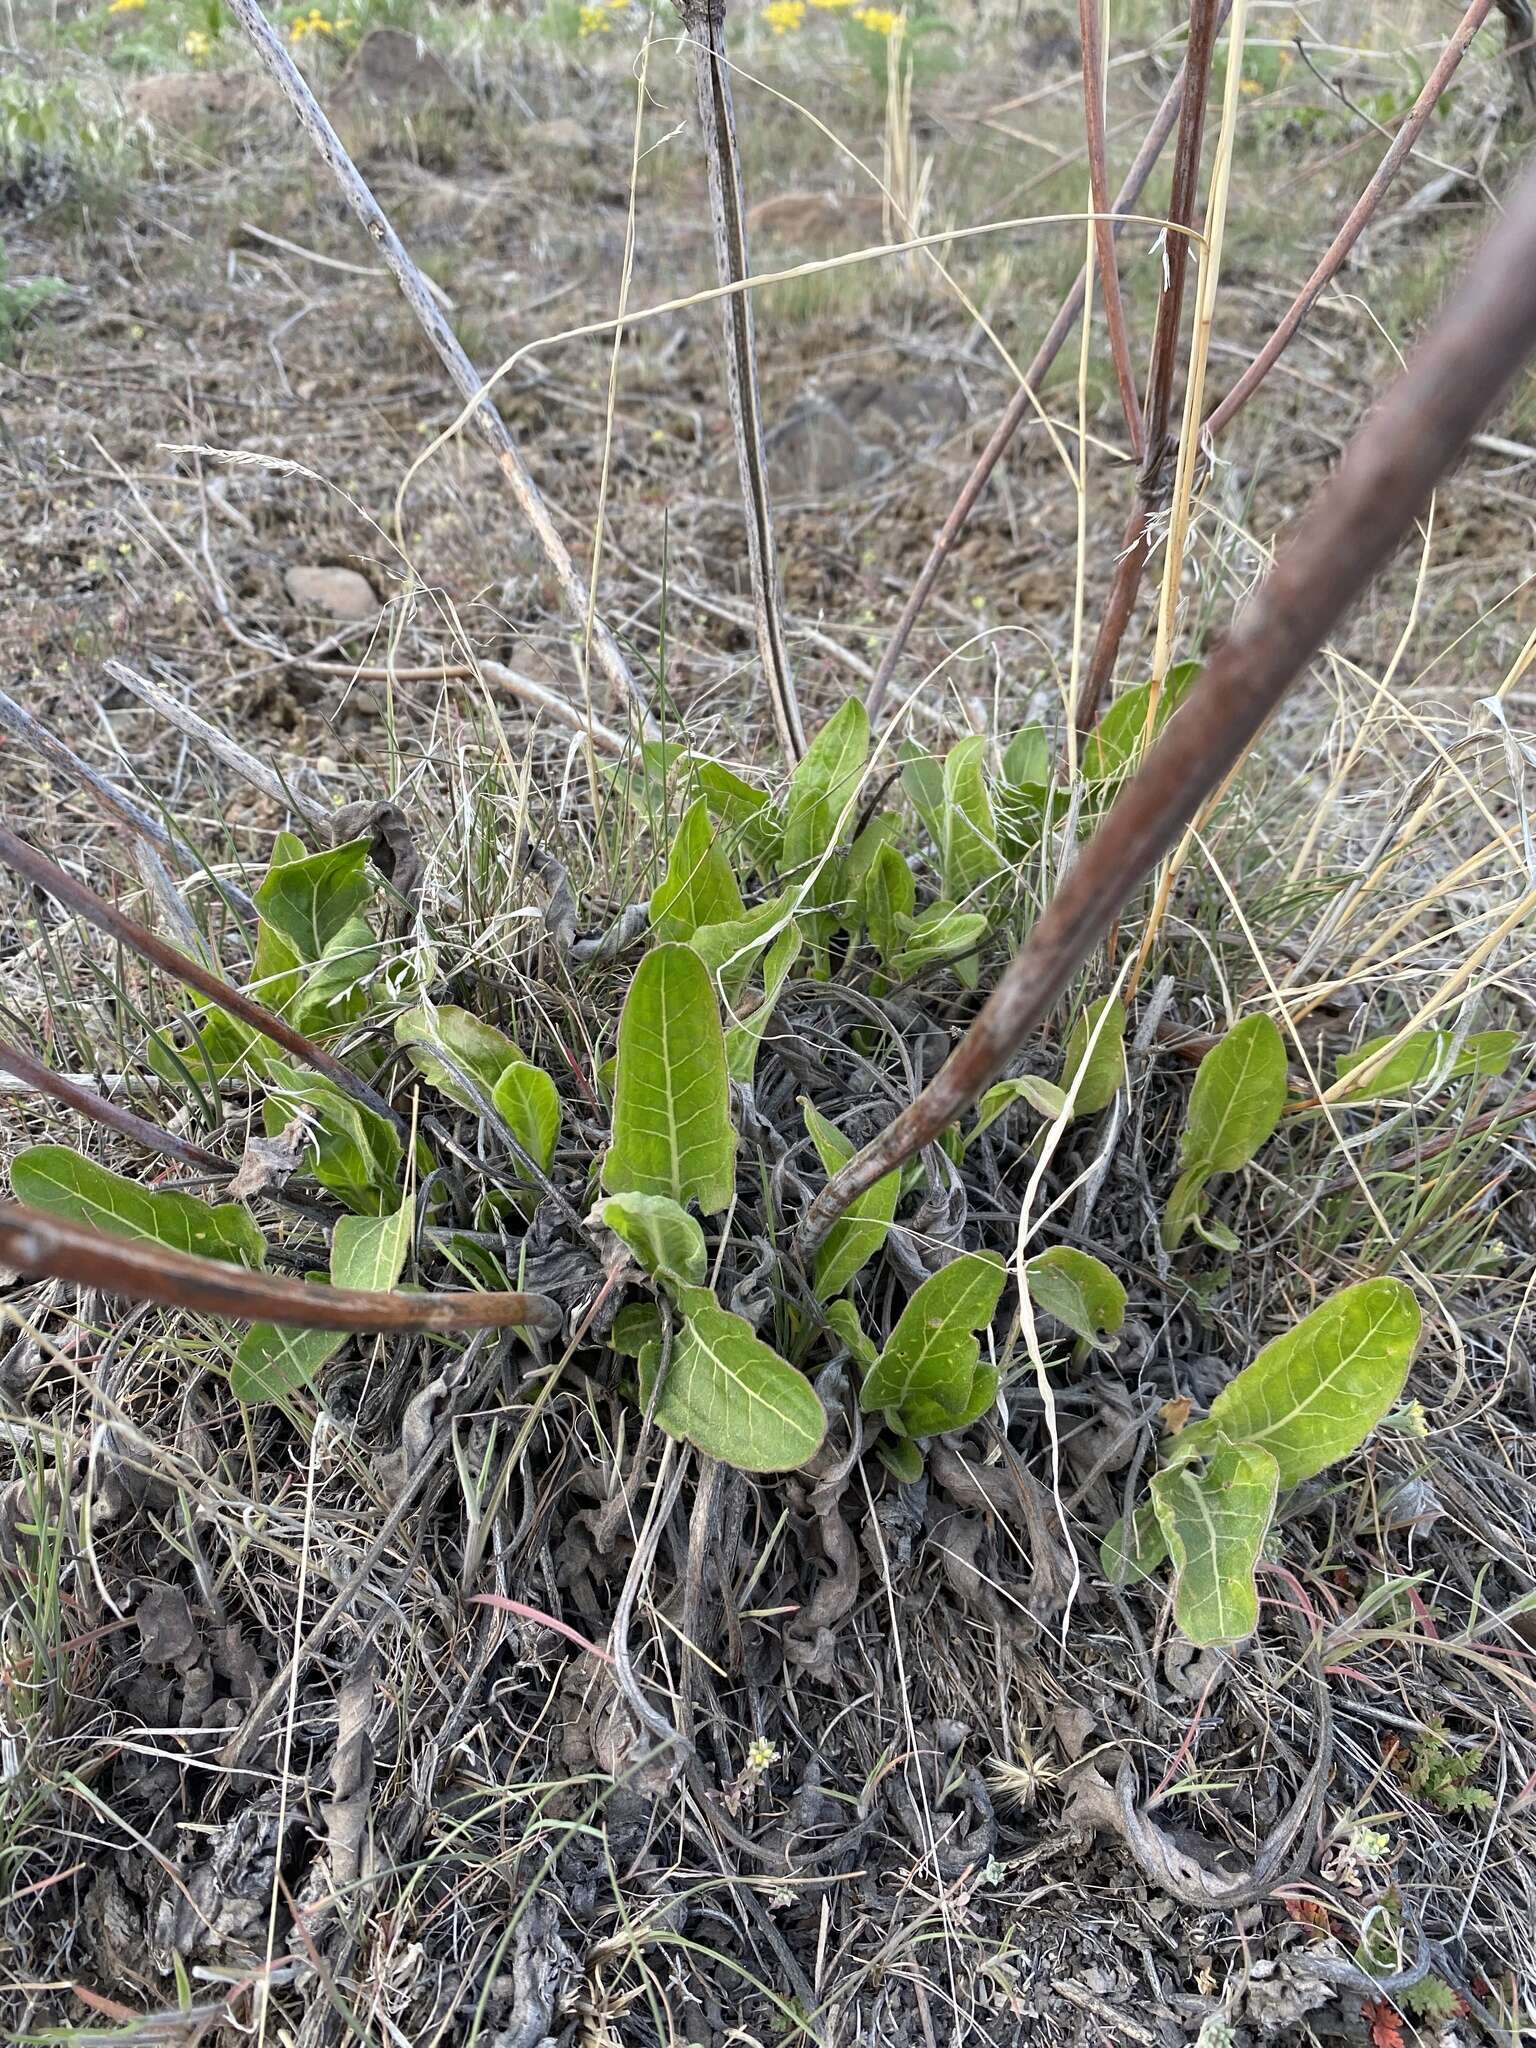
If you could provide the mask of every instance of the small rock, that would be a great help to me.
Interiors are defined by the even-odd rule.
[[[886,382],[863,380],[807,395],[766,438],[771,483],[775,493],[789,499],[820,498],[848,491],[883,474],[915,450],[937,443],[957,428],[967,414],[964,393],[955,379],[915,378]]]
[[[339,104],[363,102],[413,108],[430,104],[467,106],[469,96],[439,58],[410,33],[385,27],[371,30],[364,37],[337,86],[335,97]]]
[[[771,486],[776,496],[788,499],[818,498],[837,494],[871,478],[886,465],[880,450],[867,444],[854,432],[835,404],[813,393],[767,436],[766,449]]]
[[[867,193],[843,194],[826,191],[794,191],[772,195],[754,204],[747,213],[747,233],[784,244],[824,246],[881,238],[883,229],[882,203],[877,195]]]
[[[126,88],[127,104],[154,127],[175,132],[195,129],[206,122],[228,121],[274,100],[275,90],[266,80],[249,73],[184,72],[143,77]]]
[[[564,116],[528,125],[523,131],[523,141],[534,151],[566,152],[595,158],[598,147],[596,138],[581,122],[570,116]]]
[[[286,570],[282,578],[290,601],[302,611],[340,621],[361,621],[374,619],[379,609],[379,599],[367,579],[353,570],[336,567],[299,567]]]

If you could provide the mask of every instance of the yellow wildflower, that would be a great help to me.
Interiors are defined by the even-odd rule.
[[[578,35],[583,38],[605,32],[610,26],[608,14],[603,6],[595,5],[582,5],[579,10],[578,23]]]
[[[764,11],[764,18],[775,34],[780,36],[799,29],[804,22],[806,11],[805,0],[770,0]]]
[[[146,0],[111,0],[107,12],[113,15],[142,10],[146,4]]]
[[[1263,90],[1261,82],[1254,78],[1248,77],[1240,80],[1239,91],[1245,96],[1258,96]]]
[[[309,37],[320,35],[334,35],[336,25],[324,16],[319,7],[312,7],[308,15],[296,18],[289,31],[289,42],[296,44]]]
[[[196,61],[208,55],[211,48],[211,38],[207,32],[195,29],[188,31],[183,40],[182,47],[184,54]]]
[[[888,38],[895,30],[901,15],[896,11],[876,6],[865,6],[854,11],[851,18],[872,32]]]
[[[812,6],[821,11],[840,11],[851,8],[856,4],[856,0],[809,0]]]

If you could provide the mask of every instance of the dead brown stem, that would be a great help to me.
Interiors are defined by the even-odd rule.
[[[5,827],[0,825],[0,861],[106,935],[163,970],[330,1080],[355,1100],[401,1127],[401,1120],[380,1095],[333,1056],[276,1015],[106,901]]]
[[[1051,1009],[1133,892],[1243,755],[1289,686],[1410,530],[1428,495],[1536,347],[1536,173],[1522,183],[1446,310],[1412,356],[1406,371],[1356,433],[1339,469],[1296,523],[1292,537],[1228,637],[1211,654],[1202,678],[1116,801],[941,1073],[883,1132],[837,1173],[812,1204],[799,1234],[807,1256],[854,1198],[935,1139],[1001,1071]]]
[[[185,1140],[75,1081],[57,1073],[18,1046],[0,1038],[0,1068],[35,1091],[66,1105],[89,1121],[119,1133],[145,1149],[224,1176],[234,1171],[228,1162],[194,1142]]]
[[[1491,10],[1495,0],[1472,0],[1371,178],[1312,273],[1270,337],[1236,383],[1208,416],[1204,431],[1216,435],[1234,419],[1294,337],[1319,296],[1344,263],[1418,139],[1472,41]]]
[[[115,1237],[18,1204],[0,1202],[0,1262],[25,1275],[56,1278],[135,1300],[243,1321],[273,1323],[287,1327],[362,1332],[452,1332],[525,1326],[556,1334],[564,1323],[561,1311],[549,1297],[533,1293],[452,1292],[433,1294],[342,1289],[259,1272],[132,1239]]]
[[[1117,264],[1114,226],[1109,216],[1103,68],[1104,53],[1098,0],[1079,0],[1085,131],[1097,266],[1104,300],[1105,317],[1122,409],[1133,454],[1139,458],[1143,451],[1143,421],[1131,359]]]
[[[1208,79],[1220,14],[1213,0],[1191,0],[1187,63],[1194,89],[1185,92],[1180,118],[1168,212],[1171,229],[1164,237],[1165,274],[1151,352],[1138,499],[1117,566],[1114,585],[1072,713],[1078,731],[1090,730],[1133,610],[1148,553],[1152,518],[1167,496],[1176,444],[1169,432],[1174,377],[1179,353],[1183,302],[1188,270],[1189,228],[1193,222],[1198,186]]]
[[[916,580],[865,697],[871,719],[878,717],[895,670],[948,558],[995,469],[1023,422],[1035,413],[1035,395],[1080,316],[1087,293],[1086,265],[1068,294],[949,513]],[[1112,211],[1120,216],[1133,210],[1178,118],[1184,97],[1187,62],[1176,72],[1114,201]],[[1219,19],[1224,22],[1232,0],[1220,0]],[[1118,240],[1122,224],[1113,221],[1111,233]]]

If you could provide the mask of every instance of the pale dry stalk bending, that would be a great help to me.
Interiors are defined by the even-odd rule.
[[[231,7],[365,231],[377,247],[417,321],[463,397],[472,406],[475,425],[497,461],[516,502],[554,571],[569,617],[585,629],[589,595],[538,488],[485,385],[390,222],[366,184],[260,5],[260,0],[228,0]],[[607,625],[594,619],[592,641],[597,660],[622,697],[635,705],[648,738],[656,735],[648,700]]]
[[[738,289],[722,300],[728,395],[745,513],[759,655],[786,764],[791,767],[804,755],[806,744],[785,636],[763,430],[751,293]],[[741,286],[750,276],[746,240],[744,192],[724,38],[724,0],[676,0],[693,48],[699,109],[706,150],[712,227],[720,285]]]
[[[952,1056],[928,1088],[834,1176],[811,1206],[800,1232],[802,1255],[811,1253],[852,1200],[939,1136],[1004,1068],[1046,1016],[1135,890],[1246,751],[1290,685],[1404,539],[1434,487],[1536,348],[1536,173],[1523,182],[1444,313],[1411,357],[1406,372],[1361,426],[1336,473],[1305,512],[1230,635],[1211,652],[1203,676],[1112,807]]]
[[[878,717],[898,662],[950,554],[1002,456],[1026,418],[1035,416],[1038,402],[1035,395],[1079,319],[1086,296],[1088,277],[1086,265],[1068,294],[961,491],[936,538],[884,652],[865,700],[871,719]],[[1112,213],[1119,217],[1132,212],[1180,115],[1187,76],[1187,62],[1180,64],[1113,203]],[[1112,238],[1119,239],[1124,223],[1117,218],[1110,223]],[[1224,21],[1232,0],[1222,0],[1218,18]]]

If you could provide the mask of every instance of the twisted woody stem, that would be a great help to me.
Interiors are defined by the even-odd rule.
[[[938,1136],[1002,1070],[1042,1021],[1145,877],[1244,754],[1288,688],[1411,529],[1430,493],[1536,348],[1536,172],[1523,181],[1444,313],[1411,357],[1406,371],[1359,428],[1337,472],[1294,526],[1290,539],[1230,634],[1209,656],[1204,674],[1087,845],[954,1053],[932,1083],[829,1182],[811,1205],[800,1231],[800,1251],[811,1254],[851,1201]]]

